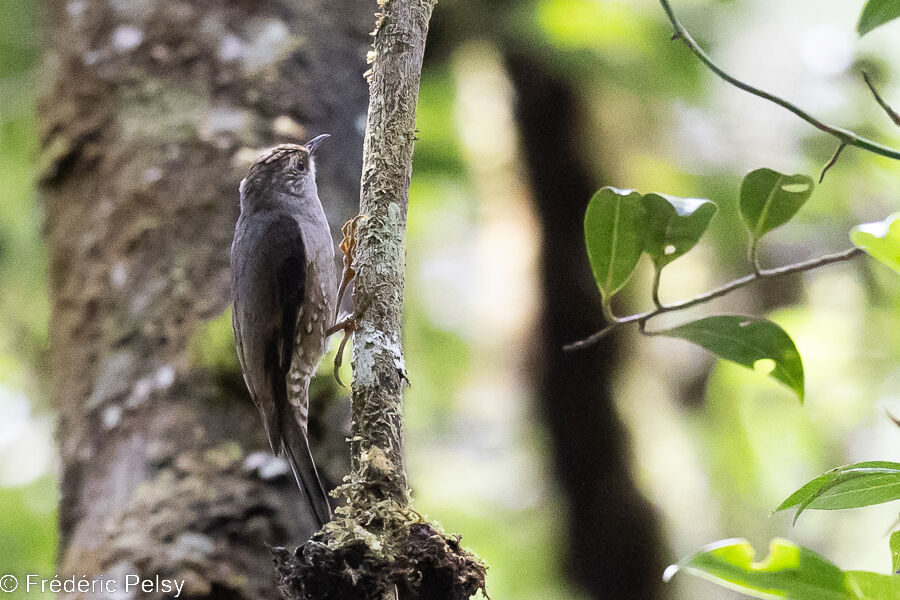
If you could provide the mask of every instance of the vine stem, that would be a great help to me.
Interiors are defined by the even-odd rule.
[[[753,275],[758,276],[761,274],[762,270],[760,267],[758,256],[758,246],[759,238],[754,232],[751,237],[748,253],[748,259]]]
[[[819,181],[820,185],[824,180],[824,178],[827,173],[838,161],[842,151],[846,147],[845,143],[841,142],[836,149],[832,157],[823,169],[820,175]]]
[[[659,295],[659,289],[661,280],[661,276],[662,268],[655,265],[653,281],[651,291],[652,301],[657,309],[664,307],[660,300]]]
[[[869,88],[876,101],[885,112],[895,125],[900,126],[900,113],[894,110],[880,94],[869,76],[867,72],[863,72],[863,77],[866,84]]]
[[[818,129],[838,139],[842,145],[854,146],[876,154],[900,161],[900,151],[883,145],[845,129],[827,124],[788,101],[763,90],[748,84],[732,76],[716,65],[697,43],[681,23],[675,14],[668,0],[659,0],[674,30],[672,40],[681,40],[699,60],[705,64],[709,69],[723,80],[744,91],[767,100],[786,109]]]
[[[658,315],[686,309],[719,298],[759,280],[772,279],[790,274],[808,271],[824,266],[849,260],[862,254],[864,250],[854,247],[837,253],[824,255],[814,259],[773,269],[762,270],[747,275],[689,299],[675,303],[658,306],[652,310],[614,319],[612,323],[585,339],[568,344],[562,348],[564,352],[572,352],[592,346],[621,326],[633,323],[637,323],[642,333],[646,333],[645,326],[648,321]]]

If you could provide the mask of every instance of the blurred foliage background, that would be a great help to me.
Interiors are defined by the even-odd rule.
[[[495,599],[583,598],[555,549],[565,546],[564,504],[547,457],[547,434],[534,406],[534,389],[528,373],[535,355],[535,320],[540,301],[537,267],[541,247],[521,157],[528,152],[552,152],[553,148],[522,148],[513,114],[514,92],[492,38],[479,34],[428,60],[422,83],[409,225],[406,342],[412,386],[407,401],[409,474],[418,509],[440,521],[489,562],[488,588]],[[828,468],[859,460],[900,460],[899,434],[881,409],[900,406],[900,280],[879,264],[862,261],[812,272],[794,280],[749,289],[691,314],[747,311],[767,314],[793,336],[804,358],[808,381],[805,407],[765,377],[713,360],[701,350],[673,340],[618,336],[625,359],[616,376],[617,407],[631,434],[633,476],[662,516],[665,553],[674,559],[722,537],[746,536],[760,549],[774,536],[784,536],[822,553],[844,568],[889,571],[886,533],[897,511],[890,505],[855,511],[806,513],[794,528],[788,514],[768,515],[797,486]],[[653,0],[527,0],[512,2],[496,25],[510,41],[536,50],[575,87],[588,120],[577,141],[587,163],[606,175],[605,185],[713,199],[721,208],[704,243],[665,271],[662,300],[686,298],[746,272],[746,243],[735,211],[740,177],[755,167],[816,174],[834,150],[834,142],[780,109],[727,86],[702,69],[682,46],[674,44],[660,8]],[[53,574],[56,545],[53,417],[46,400],[47,297],[40,203],[33,189],[38,156],[34,104],[40,88],[38,3],[12,0],[0,14],[0,416],[0,572]],[[680,0],[674,6],[694,35],[726,69],[835,123],[897,147],[900,134],[871,99],[859,76],[863,67],[873,74],[885,97],[900,105],[900,21],[858,39],[854,28],[862,1]],[[768,267],[848,247],[847,231],[858,222],[879,220],[896,210],[900,168],[887,160],[849,148],[796,219],[767,239],[762,252]],[[672,598],[729,598],[737,596],[701,582],[678,579],[667,588]],[[648,263],[617,306],[622,313],[650,307]],[[460,13],[467,0],[445,0],[435,10]]]

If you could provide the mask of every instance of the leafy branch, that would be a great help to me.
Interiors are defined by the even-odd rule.
[[[757,169],[746,176],[741,187],[740,212],[750,237],[748,253],[752,273],[688,300],[666,305],[658,298],[662,268],[695,246],[705,231],[717,207],[709,200],[680,198],[605,187],[592,198],[585,216],[585,237],[591,267],[601,295],[601,308],[609,324],[582,340],[563,346],[567,353],[594,345],[619,327],[636,322],[642,334],[681,338],[699,345],[719,357],[769,375],[791,388],[802,402],[804,391],[802,360],[791,337],[777,325],[763,318],[740,315],[715,315],[662,331],[648,332],[645,324],[655,316],[709,302],[756,281],[809,270],[852,259],[864,251],[900,273],[900,212],[880,222],[860,225],[850,233],[855,247],[804,262],[767,270],[760,268],[757,251],[761,237],[790,220],[812,194],[814,180],[804,175],[787,175],[768,169]],[[737,88],[781,106],[840,142],[821,174],[820,180],[836,163],[845,147],[852,146],[899,161],[900,150],[885,146],[845,129],[827,124],[787,100],[746,83],[725,72],[700,47],[676,16],[668,0],[659,0],[674,30],[672,40],[681,40],[695,56],[715,74]],[[624,287],[645,252],[656,266],[651,291],[654,309],[619,318],[612,311],[612,296]],[[900,0],[869,0],[858,28],[860,35],[899,16]],[[866,78],[878,102],[893,119],[894,113]]]
[[[761,270],[757,258],[758,241],[766,232],[790,219],[812,192],[812,181],[802,176],[786,176],[763,168],[747,175],[741,188],[740,213],[750,234],[749,258],[753,273],[688,300],[667,305],[658,301],[662,264],[656,255],[656,245],[648,235],[644,250],[657,266],[652,285],[653,310],[618,319],[612,314],[609,297],[624,285],[624,278],[616,289],[605,289],[597,272],[605,250],[589,232],[591,207],[585,221],[586,240],[594,274],[604,298],[604,310],[612,323],[588,338],[565,347],[570,351],[595,343],[623,324],[637,323],[642,334],[678,337],[700,345],[719,357],[768,374],[792,389],[802,401],[804,391],[802,361],[787,333],[765,319],[735,315],[708,317],[663,331],[646,332],[646,322],[657,315],[686,308],[717,298],[758,280],[809,270],[850,259],[864,252],[900,273],[900,212],[881,221],[858,225],[850,233],[854,248],[776,269]],[[745,540],[722,540],[669,567],[663,578],[667,581],[680,570],[757,598],[786,597],[824,597],[854,600],[900,598],[900,581],[897,577],[862,571],[843,571],[814,552],[780,539],[772,540],[769,558],[756,562],[754,548]],[[794,523],[805,509],[834,510],[860,507],[900,500],[900,464],[880,461],[846,465],[823,474],[804,485],[781,504],[775,511],[796,507]],[[709,68],[728,83],[785,108],[840,141],[834,153],[822,171],[820,181],[837,161],[848,144],[893,159],[900,159],[900,152],[822,122],[789,102],[743,82],[726,73],[709,58],[680,23],[667,0],[659,0],[675,31],[672,39],[679,39]],[[857,28],[859,36],[900,17],[900,0],[866,0]],[[682,253],[700,239],[707,222],[690,221],[690,211],[677,211],[691,237]],[[882,97],[866,73],[862,76],[878,104],[898,127],[900,116]],[[894,573],[900,573],[900,531],[894,531],[889,539]],[[617,205],[612,249],[617,249],[621,206]],[[667,238],[675,241],[678,237],[667,230]],[[671,242],[666,253],[678,248]],[[644,196],[646,209],[654,209]],[[598,194],[591,202],[604,200]],[[624,265],[632,270],[636,262]]]
[[[765,167],[746,174],[741,184],[738,209],[749,236],[748,256],[751,273],[688,299],[668,304],[661,303],[659,293],[662,271],[666,266],[692,249],[704,234],[717,210],[717,205],[708,199],[686,198],[605,187],[598,191],[589,202],[584,221],[585,242],[592,271],[601,295],[601,308],[608,324],[584,339],[565,345],[564,352],[574,352],[596,344],[617,329],[635,323],[642,335],[680,338],[698,345],[719,357],[770,376],[790,388],[802,402],[804,395],[804,378],[802,360],[792,339],[780,326],[761,317],[742,315],[714,315],[662,330],[648,332],[646,325],[654,317],[707,303],[760,280],[767,280],[847,261],[866,253],[900,273],[900,212],[882,221],[858,225],[851,233],[852,248],[772,269],[761,269],[757,253],[761,239],[769,232],[792,219],[813,193],[814,180],[806,175],[781,173]],[[641,257],[647,254],[655,268],[651,290],[654,308],[619,318],[613,312],[612,299],[629,281]]]
[[[790,102],[770,93],[746,83],[732,76],[715,64],[692,37],[676,16],[668,0],[659,0],[674,30],[672,40],[680,40],[688,47],[690,51],[714,73],[722,79],[741,90],[762,98],[784,108],[820,130],[836,138],[840,142],[839,150],[848,145],[863,149],[876,154],[900,161],[900,150],[894,149],[875,142],[846,129],[827,124]],[[833,165],[834,159],[829,165]]]
[[[757,281],[775,279],[786,275],[810,271],[825,266],[850,260],[864,253],[861,248],[853,247],[840,252],[824,255],[817,258],[772,269],[760,270],[729,282],[717,288],[697,295],[689,299],[669,304],[661,304],[652,310],[623,317],[613,317],[612,323],[588,337],[582,340],[571,343],[563,347],[564,352],[572,352],[589,347],[597,343],[622,326],[636,323],[644,334],[652,334],[644,329],[645,324],[652,318],[662,314],[683,310],[720,298]],[[655,280],[654,296],[658,298],[658,276]]]

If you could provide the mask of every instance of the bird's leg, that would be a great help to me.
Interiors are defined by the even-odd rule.
[[[328,337],[338,332],[342,331],[346,333],[352,333],[356,327],[356,317],[355,313],[346,313],[342,318],[329,328],[325,330],[325,336]]]
[[[334,314],[335,324],[325,332],[326,337],[343,330],[344,334],[338,348],[334,361],[333,373],[336,380],[340,385],[346,387],[341,380],[339,374],[339,369],[342,364],[343,352],[350,335],[356,328],[355,314],[351,313],[339,320],[338,316],[344,295],[349,284],[355,276],[355,270],[353,265],[357,243],[358,222],[366,216],[358,215],[345,223],[342,228],[343,238],[339,246],[343,256],[343,271],[338,291]]]
[[[343,256],[343,263],[344,267],[338,291],[334,317],[336,322],[342,302],[342,301],[348,285],[355,275],[355,270],[353,265],[357,243],[357,236],[358,224],[361,219],[366,218],[364,215],[358,215],[345,223],[342,228],[343,238],[339,246]]]
[[[350,315],[339,323],[335,324],[330,330],[332,334],[343,329],[344,334],[339,345],[334,359],[333,368],[333,374],[336,381],[343,387],[347,387],[342,381],[340,377],[339,370],[342,364],[344,349],[347,342],[356,325],[354,315]]]
[[[326,338],[340,331],[343,331],[343,335],[334,359],[333,368],[333,373],[336,381],[343,387],[347,387],[340,378],[339,373],[339,369],[342,364],[343,354],[345,346],[350,336],[356,328],[356,314],[349,313],[331,327],[325,331]]]

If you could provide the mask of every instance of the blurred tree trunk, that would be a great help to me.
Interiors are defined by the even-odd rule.
[[[552,73],[550,67],[531,55],[507,49],[506,62],[516,93],[516,114],[525,163],[542,229],[541,276],[543,299],[540,328],[542,336],[536,380],[544,417],[552,436],[556,471],[568,502],[569,545],[566,569],[593,598],[607,600],[650,600],[662,597],[661,575],[665,565],[657,516],[635,487],[631,474],[627,435],[614,407],[612,378],[619,365],[614,337],[586,351],[564,355],[561,346],[603,327],[599,294],[593,281],[584,246],[583,221],[588,201],[598,185],[586,170],[579,145],[580,113],[576,94],[570,82]]]
[[[598,600],[654,600],[665,596],[661,578],[667,553],[657,515],[636,487],[631,474],[628,434],[616,413],[612,387],[622,349],[614,337],[589,350],[569,355],[562,353],[562,346],[602,327],[600,296],[591,274],[584,246],[583,219],[589,198],[605,182],[587,170],[581,143],[585,138],[577,83],[554,57],[552,50],[528,34],[523,36],[520,24],[531,19],[532,4],[516,0],[446,0],[435,13],[426,60],[443,61],[462,43],[474,39],[490,39],[502,53],[516,96],[515,112],[524,163],[542,230],[541,267],[542,302],[538,363],[533,370],[542,414],[551,435],[555,471],[568,505],[568,536],[564,571],[592,597]]]
[[[52,396],[58,410],[62,471],[60,574],[186,578],[188,597],[277,598],[267,544],[302,542],[313,526],[291,478],[269,454],[257,413],[249,401],[234,360],[229,318],[210,323],[230,302],[228,254],[238,209],[238,183],[261,148],[326,132],[334,136],[320,156],[320,193],[333,225],[356,212],[367,89],[363,75],[374,4],[353,0],[192,2],[171,0],[120,1],[48,0],[46,70],[51,87],[41,102],[42,183],[50,257]],[[343,448],[341,430],[333,428],[329,443]]]

